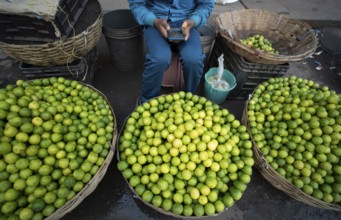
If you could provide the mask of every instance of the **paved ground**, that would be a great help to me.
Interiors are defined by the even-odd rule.
[[[314,219],[341,219],[341,213],[317,208],[298,202],[272,186],[254,169],[252,180],[240,201],[220,215],[216,217],[204,219]],[[128,187],[121,174],[116,168],[116,159],[115,157],[106,174],[94,192],[86,198],[70,213],[64,216],[64,220],[91,219],[173,219],[150,208],[137,199]],[[118,128],[121,128],[127,116],[133,111],[140,86],[142,67],[130,72],[122,72],[117,69],[110,59],[110,53],[103,35],[97,47],[99,57],[95,71],[93,85],[105,94],[109,100],[115,112]],[[326,27],[341,28],[340,1],[336,0],[321,1],[323,0],[305,1],[289,0],[285,1],[275,0],[261,0],[257,1],[242,1],[222,6],[216,6],[213,17],[224,11],[242,9],[247,5],[251,8],[264,7],[285,13],[299,19],[304,19],[311,24],[314,29],[321,30]],[[339,56],[324,52],[313,57],[301,62],[290,63],[290,68],[286,76],[293,75],[314,80],[341,93],[341,78],[338,74],[341,70],[341,64]],[[19,78],[23,78],[18,61],[9,58],[4,54],[0,53],[0,78],[5,83],[12,83]],[[229,109],[240,120],[245,100],[233,100],[229,99],[221,107]],[[101,0],[102,6],[105,11],[127,8],[127,0]],[[321,63],[323,70],[316,70],[317,63]],[[341,44],[341,40],[334,43]]]

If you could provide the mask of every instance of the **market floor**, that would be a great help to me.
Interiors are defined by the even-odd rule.
[[[333,211],[316,208],[295,200],[275,188],[261,176],[259,172],[254,168],[252,180],[242,198],[233,206],[218,216],[204,218],[207,219],[250,219],[255,220],[262,219],[341,219],[341,213]],[[63,220],[94,219],[174,219],[174,217],[167,216],[160,213],[146,205],[138,199],[130,189],[120,173],[116,167],[117,160],[115,154],[114,158],[101,182],[98,185],[94,192],[88,196],[73,210],[62,218]],[[125,120],[134,109],[140,86],[142,67],[130,72],[122,72],[117,69],[111,61],[109,52],[106,45],[105,39],[102,37],[97,49],[99,53],[99,57],[94,76],[93,85],[105,94],[114,110],[117,121],[118,130],[120,130],[124,124]],[[292,63],[286,76],[293,75],[300,77],[311,79],[321,84],[326,85],[333,89],[339,93],[341,92],[341,77],[336,73],[341,72],[339,57],[328,54],[324,51],[319,55],[315,55],[303,62]],[[18,79],[23,78],[19,68],[19,62],[12,59],[3,54],[0,54],[0,78],[3,84],[13,83]],[[240,120],[245,104],[245,100],[234,100],[228,99],[220,106],[226,108]],[[322,64],[323,70],[316,70],[316,66]],[[326,24],[321,24],[316,28],[320,28]]]

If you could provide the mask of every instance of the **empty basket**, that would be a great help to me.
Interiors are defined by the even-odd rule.
[[[75,60],[81,58],[96,46],[100,38],[102,30],[102,24],[103,16],[100,4],[97,0],[90,0],[88,3],[79,19],[81,21],[86,20],[86,22],[78,22],[79,29],[82,29],[76,35],[67,38],[54,41],[50,43],[44,43],[34,44],[30,43],[24,44],[15,44],[0,42],[0,49],[13,58],[21,61],[24,63],[39,66],[48,66],[63,65],[71,63]]]

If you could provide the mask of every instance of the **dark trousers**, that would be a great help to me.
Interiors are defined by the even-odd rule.
[[[141,101],[145,102],[154,97],[159,96],[164,73],[170,65],[172,53],[172,48],[175,48],[179,55],[183,70],[185,85],[185,91],[195,93],[200,82],[203,73],[205,54],[203,53],[199,33],[196,29],[192,29],[188,40],[177,43],[172,43],[160,35],[158,31],[152,27],[144,27],[144,34],[145,44],[147,48],[147,52],[144,66],[144,70],[142,82]]]

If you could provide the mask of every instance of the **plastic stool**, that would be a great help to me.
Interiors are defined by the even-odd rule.
[[[169,67],[165,72],[163,78],[162,86],[165,87],[172,87],[174,93],[182,90],[184,89],[184,80],[182,67],[180,61],[179,55],[177,53],[173,52],[172,53],[171,63]]]

